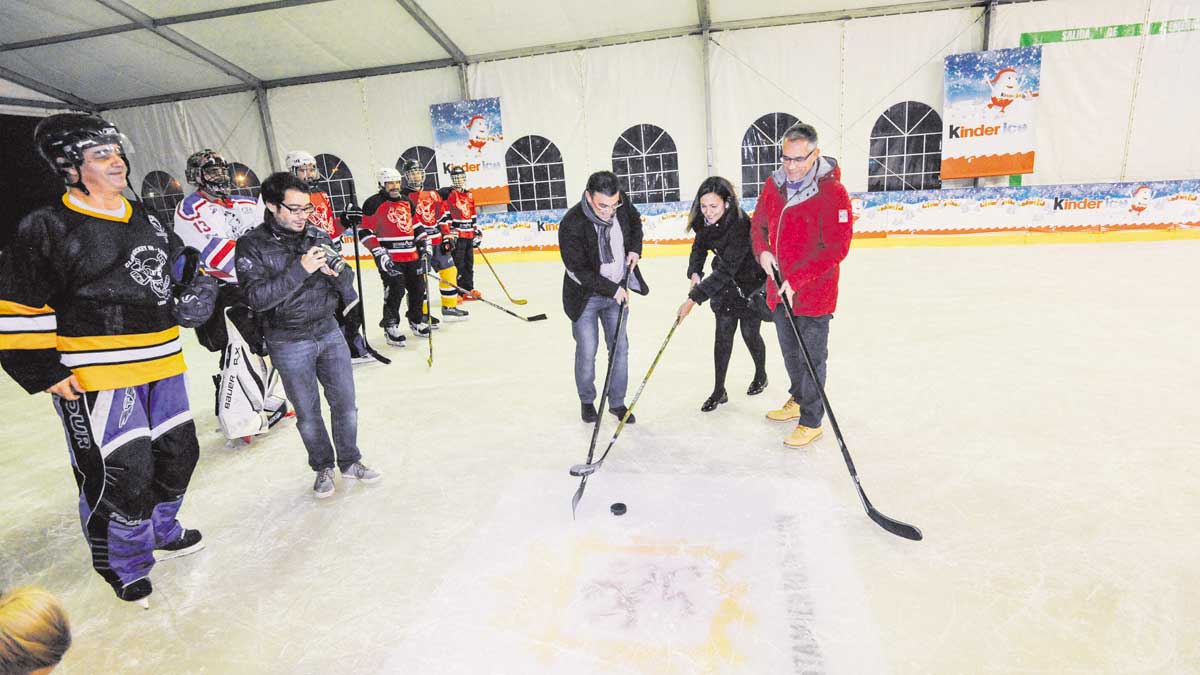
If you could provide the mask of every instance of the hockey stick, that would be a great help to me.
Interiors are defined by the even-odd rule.
[[[494,268],[488,260],[482,249],[476,249],[487,265],[498,283],[508,298],[511,303],[518,305],[525,305],[528,301],[522,298],[514,299],[509,293],[496,272]]]
[[[361,314],[363,319],[359,331],[362,336],[365,350],[376,360],[384,364],[391,364],[391,359],[381,354],[370,345],[366,336],[365,317],[365,311],[363,303],[363,287],[359,243],[359,222],[352,223],[356,278],[359,297],[358,310]],[[352,202],[349,206],[355,206]]]
[[[824,405],[844,459],[861,501],[871,519],[882,528],[897,536],[916,541],[923,539],[921,531],[916,527],[891,518],[880,513],[869,501],[862,486],[824,388],[817,375],[808,350],[794,321],[795,314],[793,304],[786,299],[781,291],[780,298],[789,313],[788,321],[799,344],[806,365]],[[777,267],[772,270],[777,289],[783,285],[779,269]]]
[[[588,451],[586,464],[592,463],[600,426],[602,421],[611,383],[611,377],[615,363],[615,351],[619,342],[627,313],[628,303],[628,281],[633,265],[627,265],[621,282],[620,287],[626,290],[626,302],[618,306],[619,310],[618,321],[613,336],[612,344],[609,346],[608,363],[600,401]],[[577,506],[583,495],[589,474],[583,474],[579,486],[572,499],[572,515],[574,520]]]
[[[528,317],[517,314],[497,304],[482,298],[475,299],[523,321],[530,322],[546,320],[547,316],[543,313]],[[464,289],[445,281],[429,272],[425,272],[428,276],[455,289],[461,293],[468,293]]]
[[[675,331],[682,321],[682,317],[677,316],[653,361],[621,420],[606,449],[599,459],[593,463],[573,465],[569,471],[570,475],[582,477],[593,473],[600,468],[613,447],[647,384]]]
[[[427,279],[423,285],[426,298],[425,303],[425,316],[427,329],[428,351],[427,366],[432,368],[433,362],[433,340],[432,336],[433,332],[432,317],[432,297],[428,288],[429,284]],[[425,275],[431,277],[436,278],[431,272],[431,253],[426,253],[424,259]]]

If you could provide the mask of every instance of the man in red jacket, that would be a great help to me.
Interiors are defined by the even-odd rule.
[[[790,398],[782,408],[768,412],[767,418],[778,421],[798,420],[798,425],[783,443],[799,448],[819,438],[824,410],[819,391],[806,367],[792,325],[797,329],[808,350],[822,387],[825,381],[829,324],[836,306],[840,262],[847,256],[852,233],[852,213],[848,193],[840,181],[840,170],[835,159],[821,156],[816,129],[799,122],[786,130],[782,142],[782,168],[772,173],[763,186],[752,221],[751,236],[756,257],[768,276],[767,296],[790,381]],[[783,280],[782,289],[777,289],[773,279],[776,268]],[[781,290],[795,311],[789,312],[778,296]]]

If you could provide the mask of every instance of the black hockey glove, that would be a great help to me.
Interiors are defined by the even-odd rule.
[[[170,271],[173,289],[178,290],[191,284],[200,269],[201,255],[199,251],[192,247],[184,247],[173,252],[171,259]]]
[[[345,261],[342,257],[341,253],[329,244],[324,244],[320,247],[325,256],[325,262],[327,267],[336,274],[340,274],[346,267]]]
[[[399,276],[401,272],[395,265],[391,259],[387,250],[380,246],[371,250],[371,253],[375,259],[378,269],[389,276]]]
[[[211,276],[200,274],[194,277],[191,282],[178,291],[172,310],[173,315],[179,325],[186,328],[194,328],[204,324],[211,316],[215,307],[219,290],[218,282]]]
[[[481,246],[482,236],[482,232],[477,230],[474,235],[472,247],[474,249],[479,249]]]
[[[348,227],[361,223],[363,216],[363,212],[360,207],[351,202],[342,213],[341,218],[343,225]]]
[[[447,238],[440,243],[439,248],[440,252],[446,255],[451,255],[453,252],[455,244],[454,245],[454,240]]]

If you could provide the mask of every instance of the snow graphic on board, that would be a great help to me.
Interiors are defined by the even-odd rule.
[[[1039,46],[954,55],[946,57],[942,178],[947,179],[1029,173],[1033,171],[1036,136],[1036,102],[1039,96],[1041,52]]]

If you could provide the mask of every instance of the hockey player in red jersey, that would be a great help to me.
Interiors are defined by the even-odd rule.
[[[375,259],[384,289],[383,317],[379,325],[384,328],[388,344],[404,348],[406,339],[400,328],[399,308],[404,297],[408,296],[406,316],[411,330],[418,337],[427,336],[431,327],[424,322],[422,306],[427,286],[423,276],[421,258],[428,234],[416,227],[412,203],[403,196],[403,182],[399,172],[391,168],[381,168],[376,175],[379,192],[366,200],[363,205],[363,223],[359,230],[360,241]]]
[[[461,295],[459,300],[468,301],[474,300],[482,296],[474,288],[474,249],[480,246],[482,239],[482,234],[478,226],[474,196],[466,186],[467,178],[465,169],[461,166],[452,166],[449,172],[453,187],[439,190],[450,219],[450,226],[457,236],[452,255],[457,271],[457,286],[469,292]]]
[[[440,195],[434,191],[424,190],[425,171],[416,160],[406,160],[404,166],[405,197],[412,203],[416,226],[427,234],[429,247],[429,260],[432,270],[438,273],[442,316],[450,320],[467,320],[470,313],[457,307],[458,294],[453,286],[457,284],[457,272],[452,255],[457,234],[450,227],[450,218]],[[438,322],[432,316],[432,303],[426,309],[431,318],[432,328],[438,328]]]
[[[307,222],[327,232],[335,248],[340,254],[343,244],[342,238],[345,231],[343,221],[347,216],[361,218],[361,213],[353,205],[353,198],[346,212],[339,217],[334,211],[330,198],[320,187],[322,177],[316,164],[315,157],[308,152],[297,150],[288,153],[285,159],[286,168],[309,186],[311,202],[315,210]],[[337,319],[341,330],[350,350],[352,363],[368,363],[374,361],[361,334],[364,318],[361,305],[350,307],[339,307]]]
[[[11,244],[0,258],[0,364],[28,393],[49,392],[62,422],[79,493],[78,509],[94,568],[122,599],[147,605],[153,589],[149,575],[157,559],[186,555],[204,547],[199,530],[184,529],[177,519],[199,452],[185,381],[180,326],[197,326],[209,317],[218,291],[211,277],[195,273],[199,256],[137,202],[132,203],[123,196],[128,174],[128,140],[110,123],[94,115],[67,113],[44,118],[35,129],[35,146],[68,188],[59,203],[33,211],[18,224]]]

